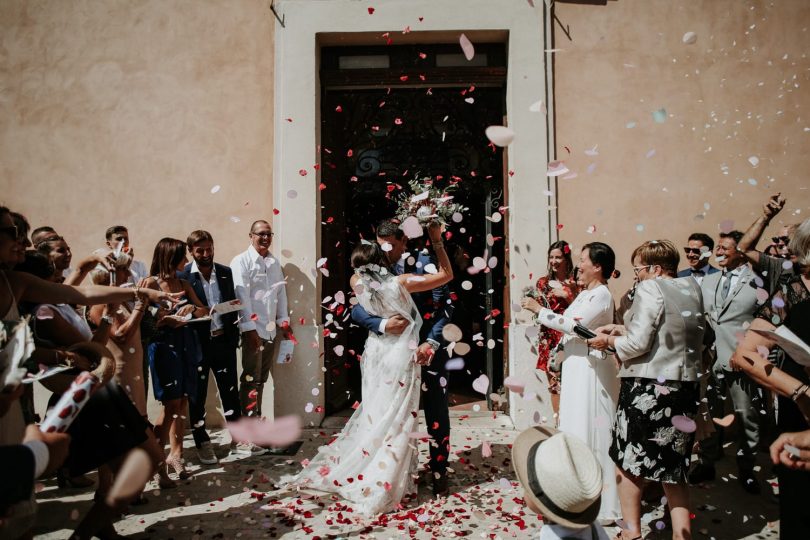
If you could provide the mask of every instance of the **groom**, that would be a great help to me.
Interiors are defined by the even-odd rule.
[[[420,344],[417,350],[417,363],[422,364],[423,404],[428,433],[432,436],[430,443],[430,469],[433,474],[433,495],[446,495],[448,491],[447,472],[447,463],[449,452],[450,423],[446,388],[440,384],[440,380],[448,381],[448,374],[446,368],[447,355],[441,329],[449,322],[453,310],[448,285],[430,291],[412,294],[413,299],[423,319],[420,334]],[[386,219],[376,229],[376,240],[384,249],[392,269],[396,276],[405,273],[423,274],[426,266],[435,263],[424,249],[419,253],[415,264],[409,264],[403,257],[407,247],[408,238],[395,222]],[[361,326],[378,334],[401,334],[408,326],[407,321],[398,315],[387,320],[370,314],[358,303],[352,310],[352,319]]]

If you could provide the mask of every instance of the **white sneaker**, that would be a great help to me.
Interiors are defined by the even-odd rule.
[[[212,445],[210,441],[206,441],[201,444],[197,451],[199,461],[203,464],[209,465],[218,463],[218,459],[215,453]]]
[[[268,450],[254,444],[245,442],[236,443],[235,447],[232,447],[232,451],[236,453],[241,455],[252,456],[257,456],[265,454]]]

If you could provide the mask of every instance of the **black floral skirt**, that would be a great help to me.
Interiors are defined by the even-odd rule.
[[[684,416],[694,421],[697,415],[699,396],[699,382],[665,381],[661,384],[657,380],[638,378],[622,378],[616,417],[613,428],[613,437],[609,455],[618,467],[634,476],[657,482],[672,483],[686,483],[695,432],[682,431],[673,425],[672,418],[676,416]]]

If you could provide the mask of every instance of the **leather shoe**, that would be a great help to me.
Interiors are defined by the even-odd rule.
[[[759,495],[761,492],[761,486],[758,480],[754,475],[753,471],[747,470],[749,471],[740,471],[738,479],[741,485],[745,491],[753,495]]]
[[[689,484],[698,484],[715,480],[716,474],[715,467],[712,465],[708,465],[699,463],[688,473],[688,480]]]
[[[433,478],[433,496],[447,496],[449,493],[447,473],[434,473]]]

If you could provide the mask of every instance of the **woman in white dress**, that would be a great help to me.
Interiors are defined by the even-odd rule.
[[[280,489],[296,489],[316,493],[335,493],[353,504],[353,512],[369,517],[392,510],[406,494],[414,493],[418,459],[416,439],[410,436],[418,430],[418,410],[421,381],[419,364],[429,363],[429,358],[417,358],[421,318],[410,294],[430,290],[450,282],[453,274],[441,237],[442,229],[438,224],[431,224],[428,233],[438,260],[438,273],[425,275],[403,274],[396,277],[389,268],[385,254],[378,244],[364,243],[356,247],[350,260],[355,271],[351,284],[361,305],[371,314],[386,318],[400,315],[409,321],[409,327],[400,335],[369,333],[361,363],[362,385],[362,402],[333,442],[320,448],[318,453],[297,475],[280,479]]]
[[[604,488],[598,520],[604,524],[618,520],[622,515],[617,491],[615,467],[608,453],[611,442],[611,429],[615,416],[619,390],[618,369],[612,357],[600,351],[589,348],[585,341],[575,336],[567,335],[562,340],[559,354],[562,360],[562,380],[559,419],[559,430],[578,437],[590,447],[603,467]],[[592,330],[613,322],[614,304],[612,296],[607,286],[607,281],[615,272],[615,254],[609,246],[599,241],[584,245],[580,255],[578,282],[583,289],[563,315],[576,319],[584,326]]]

